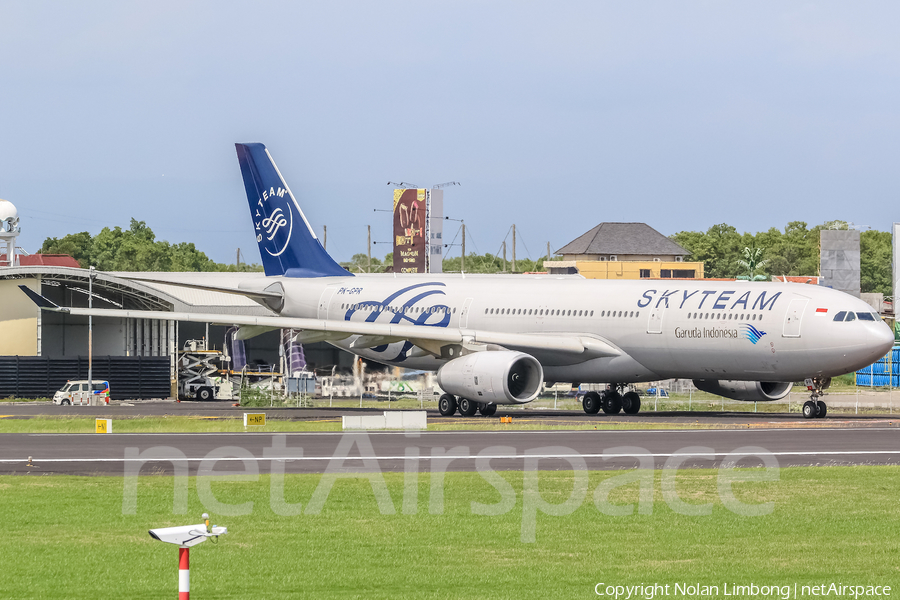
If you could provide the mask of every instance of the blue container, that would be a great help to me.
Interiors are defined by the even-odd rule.
[[[865,373],[857,372],[856,377],[856,386],[872,386],[872,375]]]

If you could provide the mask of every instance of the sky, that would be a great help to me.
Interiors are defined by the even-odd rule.
[[[328,227],[328,251],[340,261],[366,251],[366,226],[372,225],[375,257],[390,252],[391,219],[392,180],[426,187],[453,180],[462,185],[444,189],[445,215],[467,222],[467,252],[495,253],[516,223],[519,257],[540,258],[604,221],[644,221],[665,235],[726,223],[753,233],[799,220],[813,225],[836,219],[887,232],[900,215],[900,4],[893,2],[552,1],[206,2],[59,2],[4,0],[0,5],[0,196],[18,206],[23,231],[18,245],[35,253],[46,238],[145,221],[161,240],[193,243],[217,262],[233,262],[239,247],[246,262],[260,262],[233,143],[265,142],[315,231]],[[444,239],[458,243],[458,221],[447,221]]]

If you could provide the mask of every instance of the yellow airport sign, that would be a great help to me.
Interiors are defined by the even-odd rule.
[[[111,433],[112,425],[111,419],[95,419],[95,433]]]
[[[266,423],[266,413],[244,413],[244,426],[264,426]]]

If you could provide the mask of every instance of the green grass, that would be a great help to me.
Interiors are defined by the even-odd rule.
[[[240,516],[213,515],[213,521],[230,529],[217,545],[207,542],[191,551],[191,591],[199,598],[592,598],[595,583],[629,584],[686,582],[785,585],[835,582],[900,586],[900,538],[897,533],[900,468],[894,467],[783,468],[778,481],[737,484],[736,496],[745,503],[774,501],[774,511],[766,516],[743,517],[726,510],[716,497],[716,470],[679,471],[677,490],[690,503],[714,502],[711,516],[678,515],[663,501],[657,476],[652,513],[612,517],[598,511],[593,504],[593,489],[616,472],[591,472],[587,499],[569,516],[537,515],[535,543],[522,543],[523,474],[516,471],[501,473],[516,492],[515,506],[507,514],[492,517],[473,515],[470,502],[497,503],[500,494],[477,473],[447,473],[443,513],[429,514],[429,476],[419,474],[416,514],[402,514],[403,474],[385,474],[397,514],[380,513],[367,479],[339,480],[320,514],[278,516],[270,510],[268,476],[256,482],[215,482],[211,488],[220,503],[254,502],[251,514]],[[176,548],[154,541],[146,534],[149,528],[197,523],[203,510],[191,477],[187,515],[172,515],[173,483],[170,477],[144,476],[138,483],[136,514],[122,514],[123,479],[114,477],[0,476],[3,503],[0,598],[174,598],[177,587]],[[547,502],[561,503],[572,491],[572,472],[540,472],[540,491]],[[286,478],[287,501],[307,504],[322,477],[315,475],[292,475]],[[615,489],[611,499],[618,504],[637,502],[636,483]]]

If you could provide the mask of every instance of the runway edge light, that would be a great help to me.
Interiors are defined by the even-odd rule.
[[[193,525],[152,529],[148,531],[150,536],[159,541],[179,545],[179,600],[189,600],[190,579],[189,562],[189,548],[201,543],[212,537],[217,538],[228,533],[227,527],[214,526],[210,527],[209,515],[203,512],[204,523]]]

